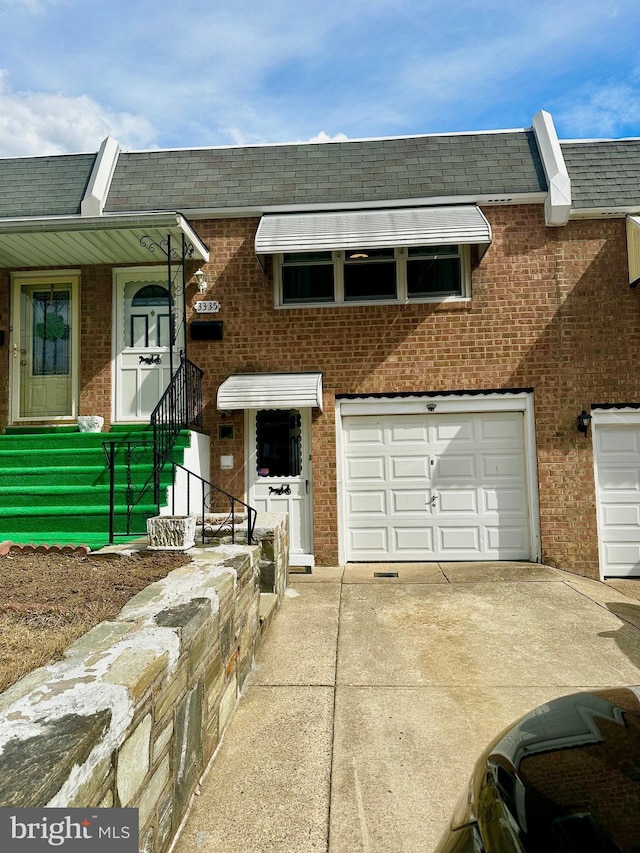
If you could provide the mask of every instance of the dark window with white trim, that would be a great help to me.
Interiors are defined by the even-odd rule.
[[[328,252],[296,253],[284,255],[282,259],[281,273],[282,279],[282,303],[334,302],[334,269],[332,253]]]
[[[435,296],[455,296],[461,294],[462,273],[461,266],[461,259],[458,246],[409,247],[407,251],[407,288],[408,298],[427,298]]]
[[[379,302],[438,301],[469,297],[469,246],[443,245],[392,248],[352,249],[345,251],[279,254],[275,259],[276,305],[290,307],[313,304],[365,304]]]
[[[394,249],[368,249],[345,252],[343,272],[344,278],[344,301],[352,301],[396,299],[396,263]]]

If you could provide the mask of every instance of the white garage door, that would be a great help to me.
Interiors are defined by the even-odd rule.
[[[351,561],[500,560],[530,559],[531,552],[525,466],[522,411],[478,414],[348,416],[343,419],[347,559]]]
[[[600,549],[602,573],[606,577],[640,576],[640,425],[602,425],[593,430],[596,461]]]

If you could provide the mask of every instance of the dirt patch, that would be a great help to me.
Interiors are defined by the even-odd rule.
[[[82,556],[53,553],[10,554],[0,560],[0,692],[34,668],[58,659],[66,647],[75,639],[103,620],[113,618],[136,593],[176,568],[189,562],[189,557],[181,553],[165,552],[140,552],[130,556],[100,557],[94,555]]]

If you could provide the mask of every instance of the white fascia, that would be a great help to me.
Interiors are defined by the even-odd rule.
[[[567,224],[571,210],[571,183],[553,121],[552,116],[547,111],[541,110],[533,117],[533,130],[540,153],[548,187],[547,197],[545,201],[545,223],[550,226],[562,226]]]
[[[101,144],[84,197],[81,203],[80,211],[82,216],[98,216],[102,215],[107,199],[120,151],[120,147],[116,140],[108,136]]]
[[[486,195],[480,194],[470,195],[389,199],[373,201],[278,204],[259,206],[230,208],[186,208],[181,211],[191,220],[260,217],[267,214],[302,213],[319,213],[324,212],[393,209],[407,207],[424,207],[475,204],[482,208],[488,206],[530,204],[542,204],[548,195],[544,192],[531,193],[496,194]]]

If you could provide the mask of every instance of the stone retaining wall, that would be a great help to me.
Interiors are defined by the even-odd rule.
[[[72,644],[61,661],[31,672],[0,696],[0,806],[65,807],[69,806],[138,807],[140,824],[140,849],[146,853],[164,853],[170,845],[203,770],[216,749],[251,667],[259,636],[261,546],[222,545],[194,550],[194,561],[137,594],[113,621],[103,622]],[[280,565],[271,572],[275,578],[286,578],[285,552],[279,546],[286,543],[286,522],[264,519],[262,541],[275,542]]]

